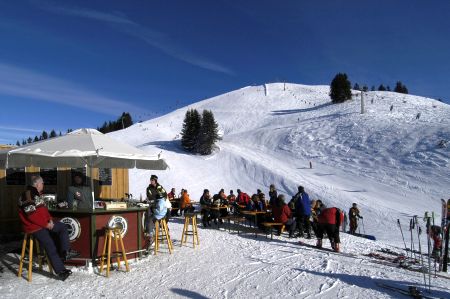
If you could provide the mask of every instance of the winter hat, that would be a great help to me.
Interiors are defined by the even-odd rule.
[[[301,193],[305,192],[304,191],[304,187],[302,186],[298,186],[298,191]]]
[[[210,191],[208,189],[204,189],[203,193],[208,193]]]
[[[233,194],[233,190],[230,190],[230,194]]]
[[[156,175],[152,174],[150,178],[150,180],[156,180],[157,182],[158,178]]]
[[[275,189],[275,185],[273,184],[272,184],[268,187],[271,188]]]
[[[263,192],[259,189],[257,189],[257,194],[261,193]]]
[[[357,204],[355,203],[352,204],[353,207],[357,207]]]
[[[241,190],[239,189],[237,189],[237,193],[241,193]]]

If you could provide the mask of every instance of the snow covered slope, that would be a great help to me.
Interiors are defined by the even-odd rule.
[[[400,293],[380,287],[379,282],[406,289],[410,284],[423,289],[423,273],[396,267],[384,260],[367,257],[369,253],[380,254],[379,250],[386,248],[404,254],[402,239],[396,223],[399,218],[405,229],[411,215],[432,211],[439,212],[439,199],[450,195],[449,149],[436,146],[442,140],[450,140],[450,106],[425,98],[386,92],[368,92],[366,99],[367,113],[360,115],[360,102],[356,100],[331,106],[327,86],[308,86],[289,84],[270,84],[265,86],[247,87],[185,107],[162,117],[138,124],[110,135],[154,154],[160,153],[170,165],[170,170],[157,172],[162,186],[188,189],[192,199],[198,200],[204,187],[216,192],[221,188],[236,190],[240,188],[248,193],[254,193],[258,187],[267,193],[269,184],[275,183],[280,193],[292,195],[301,183],[313,198],[320,198],[329,206],[337,206],[347,210],[353,201],[359,203],[364,216],[365,232],[375,234],[379,240],[372,241],[347,234],[341,234],[341,254],[299,245],[298,240],[276,235],[273,240],[249,233],[229,232],[223,229],[199,227],[200,245],[195,250],[188,246],[179,247],[183,219],[174,216],[169,223],[171,237],[176,251],[171,255],[166,252],[130,262],[131,273],[113,271],[109,279],[81,268],[72,269],[75,273],[64,282],[56,281],[44,272],[34,271],[32,284],[17,278],[18,254],[7,253],[9,244],[0,244],[0,298],[7,298],[301,298],[402,298]],[[212,110],[224,135],[215,153],[207,157],[187,154],[181,150],[179,136],[185,113],[188,108]],[[431,275],[432,293],[424,293],[433,298],[450,298],[449,275],[442,273],[438,278]],[[145,193],[151,171],[132,170],[130,174],[131,193],[137,196]],[[422,251],[426,251],[426,241],[422,233]],[[324,240],[324,249],[330,248],[329,240]],[[388,259],[394,259],[394,255],[382,254]],[[311,245],[316,240],[305,240]]]
[[[276,83],[247,87],[196,103],[155,119],[141,123],[110,135],[154,154],[160,152],[170,166],[170,170],[157,172],[161,184],[166,188],[187,188],[193,199],[198,200],[204,187],[216,192],[223,187],[226,191],[239,188],[252,195],[258,188],[267,193],[269,184],[274,183],[279,191],[290,196],[294,194],[298,185],[303,185],[313,199],[321,199],[329,206],[336,206],[346,210],[355,202],[359,205],[364,216],[366,232],[376,235],[379,239],[399,245],[396,218],[406,225],[408,215],[422,215],[426,211],[434,211],[440,216],[439,198],[448,198],[450,182],[450,147],[438,147],[440,140],[450,140],[450,106],[432,99],[389,92],[368,92],[365,97],[366,113],[361,114],[359,95],[343,104],[332,105],[328,93],[330,87]],[[187,108],[195,108],[201,113],[204,108],[213,112],[223,134],[223,140],[218,143],[218,149],[212,156],[198,156],[185,153],[181,148],[179,135]],[[137,170],[130,173],[130,191],[136,195],[145,192],[150,172]],[[314,169],[308,168],[311,160]]]

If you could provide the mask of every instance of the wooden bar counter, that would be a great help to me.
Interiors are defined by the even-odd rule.
[[[122,231],[122,237],[127,254],[127,258],[136,258],[142,253],[144,246],[144,215],[147,208],[135,207],[131,207],[124,209],[111,210],[99,209],[92,210],[76,209],[49,209],[50,213],[52,217],[63,222],[68,226],[71,248],[81,253],[80,256],[69,263],[74,264],[84,264],[90,260],[95,264],[96,259],[101,256],[105,237],[105,227],[108,225],[121,227]]]

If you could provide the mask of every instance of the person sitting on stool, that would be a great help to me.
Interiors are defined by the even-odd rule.
[[[79,253],[70,249],[68,233],[66,225],[58,221],[53,221],[44,201],[41,196],[43,190],[44,184],[42,177],[34,175],[31,179],[31,186],[27,186],[27,189],[22,194],[19,200],[19,214],[25,233],[32,234],[39,242],[46,252],[56,274],[59,279],[63,281],[69,277],[72,273],[70,270],[65,268],[63,261],[71,259],[79,255]],[[57,237],[58,243],[59,253],[52,237]]]

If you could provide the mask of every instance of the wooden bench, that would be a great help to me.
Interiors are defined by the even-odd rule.
[[[282,234],[285,228],[285,225],[283,223],[271,222],[263,222],[262,225],[267,229],[269,229],[270,229],[271,239],[273,239],[273,227],[280,227],[280,231]],[[266,239],[268,234],[267,231],[266,229],[266,231]]]

